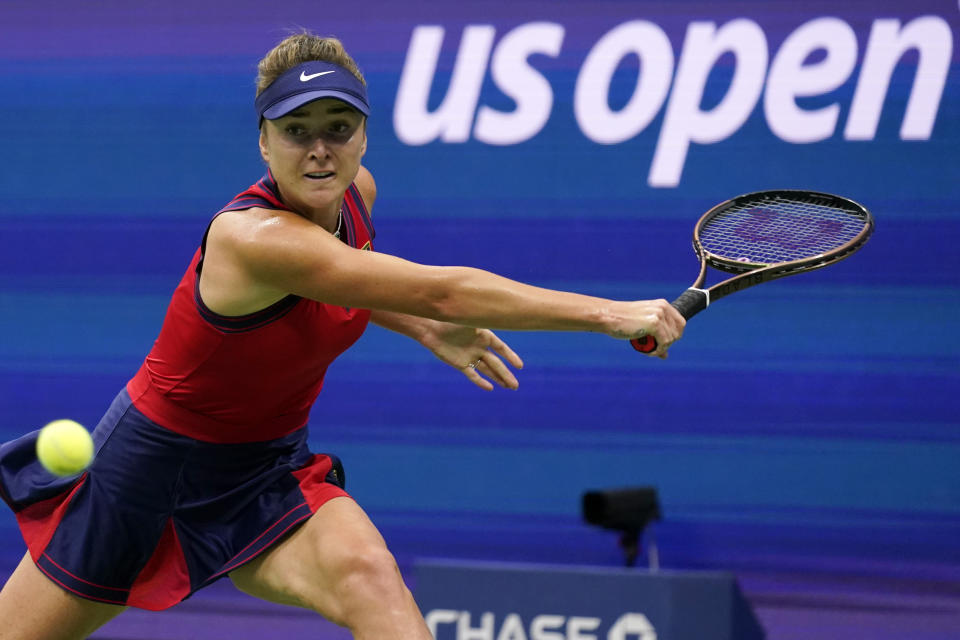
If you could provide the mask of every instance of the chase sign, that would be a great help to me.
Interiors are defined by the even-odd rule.
[[[422,561],[416,565],[415,592],[429,629],[436,640],[759,640],[765,636],[731,574],[715,572],[656,572],[632,569],[522,564]]]

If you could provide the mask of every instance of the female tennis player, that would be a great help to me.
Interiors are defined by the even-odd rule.
[[[473,268],[426,266],[372,251],[373,227],[369,214],[376,196],[375,180],[360,163],[367,146],[366,123],[369,109],[364,78],[339,42],[305,33],[286,38],[260,62],[256,103],[260,118],[260,152],[268,168],[266,176],[230,201],[213,219],[171,302],[157,341],[138,372],[116,398],[93,433],[98,456],[80,477],[55,479],[41,469],[34,454],[35,432],[0,447],[0,489],[17,518],[29,551],[0,593],[0,640],[72,640],[84,638],[129,606],[155,610],[167,609],[220,577],[228,576],[240,590],[270,601],[307,608],[350,629],[358,639],[428,639],[430,635],[379,532],[344,488],[343,469],[333,455],[311,453],[305,444],[308,413],[319,392],[329,363],[358,339],[370,321],[414,338],[482,389],[518,387],[510,367],[522,368],[521,359],[489,329],[591,331],[622,339],[654,335],[660,358],[681,334],[685,320],[665,301],[615,301],[530,286]]]

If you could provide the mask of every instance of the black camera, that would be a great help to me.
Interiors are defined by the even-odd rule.
[[[582,511],[585,522],[620,532],[620,545],[624,553],[627,566],[634,566],[640,549],[639,541],[640,535],[651,521],[661,519],[661,512],[656,489],[651,487],[638,487],[610,490],[594,490],[584,493],[582,499]],[[656,546],[652,536],[648,554],[651,568],[657,569],[659,564]]]

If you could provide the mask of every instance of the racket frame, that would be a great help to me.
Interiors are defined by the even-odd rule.
[[[694,227],[693,242],[694,251],[700,261],[700,271],[692,285],[671,304],[688,320],[717,300],[735,292],[769,281],[825,267],[845,259],[862,247],[872,234],[874,227],[873,217],[863,205],[847,198],[822,192],[802,190],[779,189],[744,194],[718,204],[702,215]],[[830,251],[806,258],[791,261],[768,264],[742,262],[713,254],[704,248],[699,237],[700,230],[718,214],[747,200],[756,200],[764,197],[773,198],[779,195],[794,200],[802,198],[825,200],[832,206],[839,204],[864,219],[864,226],[854,238]],[[704,289],[702,286],[706,278],[707,265],[721,272],[739,274]],[[656,349],[657,343],[651,335],[631,340],[632,346],[638,351],[649,353]]]
[[[874,227],[872,215],[864,206],[848,198],[820,192],[781,189],[748,193],[731,199],[712,208],[699,219],[695,226],[693,238],[693,248],[701,263],[700,273],[691,288],[700,288],[706,278],[706,265],[723,272],[741,274],[711,286],[707,289],[710,302],[730,294],[761,283],[803,272],[819,269],[847,258],[859,249],[871,235]],[[716,215],[746,200],[754,200],[764,197],[783,196],[792,200],[806,199],[828,201],[830,207],[842,202],[847,209],[863,218],[864,228],[851,240],[830,251],[806,258],[770,264],[744,263],[713,254],[704,248],[699,237],[700,230]]]

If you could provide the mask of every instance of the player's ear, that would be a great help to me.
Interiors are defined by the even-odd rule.
[[[259,146],[262,159],[265,163],[269,164],[269,154],[266,141],[267,133],[267,126],[264,124],[260,129],[259,142]]]
[[[362,158],[364,156],[367,149],[367,123],[365,117],[363,125],[363,140],[361,149],[360,153]]]

